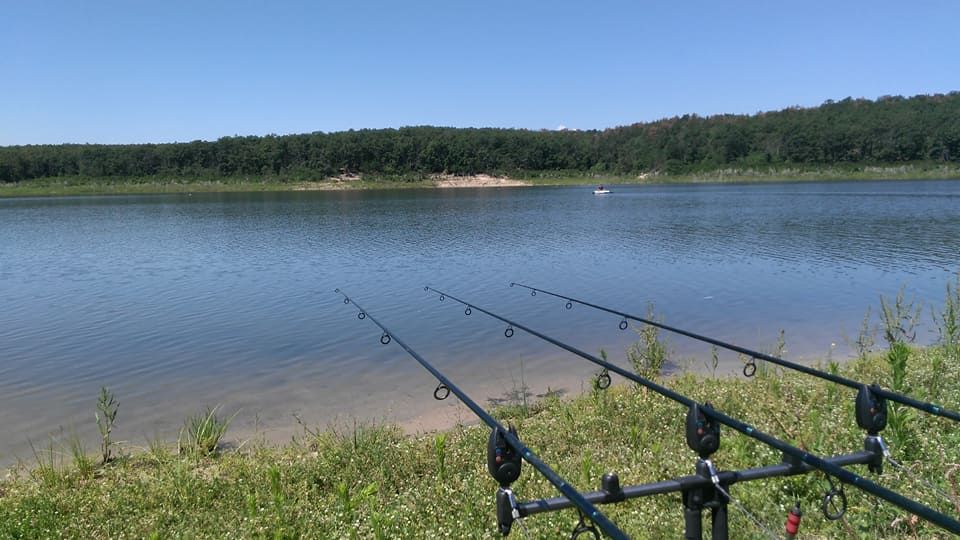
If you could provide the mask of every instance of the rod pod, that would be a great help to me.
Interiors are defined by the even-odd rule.
[[[728,540],[729,535],[728,518],[728,501],[718,488],[719,482],[716,469],[708,459],[700,458],[697,462],[695,468],[696,475],[709,479],[711,481],[699,487],[681,491],[684,510],[684,540],[702,540],[703,518],[703,511],[707,509],[711,510],[711,540]]]
[[[714,420],[825,473],[845,484],[853,485],[859,489],[885,500],[897,506],[955,534],[960,534],[960,521],[869,480],[835,465],[824,459],[758,430],[746,423],[711,408],[704,408],[704,414]],[[511,329],[515,327],[654,391],[687,407],[694,405],[695,401],[668,388],[553,338],[517,322],[428,286],[423,290],[431,291],[488,315],[509,325]],[[904,403],[901,395],[895,394],[898,398],[888,396],[889,392],[884,390],[880,395]],[[882,444],[878,437],[873,437],[878,444]],[[612,311],[605,308],[598,308],[607,311]]]

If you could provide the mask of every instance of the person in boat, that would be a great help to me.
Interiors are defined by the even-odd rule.
[[[598,191],[602,191],[604,190],[604,186],[602,185],[601,185],[598,187]]]

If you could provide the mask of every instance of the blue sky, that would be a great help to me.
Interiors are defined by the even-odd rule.
[[[240,135],[280,134],[413,125],[541,128],[603,128],[682,114],[750,113],[795,105],[814,106],[830,99],[960,91],[960,3],[951,0],[903,2],[733,1],[724,2],[504,1],[274,1],[0,0],[0,144],[172,142]]]

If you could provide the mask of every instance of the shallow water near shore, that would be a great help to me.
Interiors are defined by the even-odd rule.
[[[642,315],[651,301],[667,323],[760,350],[773,350],[780,328],[786,331],[787,358],[847,357],[867,306],[877,310],[880,294],[893,297],[901,286],[925,305],[918,343],[937,338],[929,313],[942,304],[945,285],[960,268],[960,181],[858,182],[736,185],[616,186],[611,196],[592,196],[592,187],[566,187],[92,197],[0,200],[0,463],[32,458],[28,440],[44,447],[50,436],[73,430],[95,445],[94,410],[99,387],[107,384],[121,400],[116,439],[143,446],[145,437],[175,438],[185,416],[212,404],[238,413],[230,437],[261,434],[278,441],[298,431],[294,413],[311,425],[358,420],[396,420],[415,432],[473,419],[450,400],[433,401],[434,379],[396,345],[381,346],[378,329],[332,291],[341,288],[482,404],[527,386],[534,395],[551,390],[579,392],[593,369],[588,363],[521,332],[506,340],[504,324],[423,291],[424,284],[443,290],[596,354],[602,346],[620,364],[636,332],[618,330],[616,317],[508,286],[515,280]],[[710,348],[679,337],[666,336],[679,366],[704,369]],[[741,365],[734,354],[722,354],[719,372],[732,372]]]

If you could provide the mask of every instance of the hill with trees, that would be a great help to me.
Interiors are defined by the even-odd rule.
[[[184,143],[115,145],[87,144],[33,145],[0,147],[0,182],[8,183],[58,177],[199,179],[253,177],[284,181],[317,180],[343,174],[357,174],[375,178],[415,179],[435,174],[465,175],[482,173],[526,177],[562,172],[586,175],[697,174],[726,169],[774,170],[793,167],[898,165],[909,163],[960,163],[960,91],[947,94],[828,101],[813,109],[796,107],[750,115],[682,116],[602,130],[578,131],[534,131],[521,129],[412,127],[276,136],[238,136]]]

